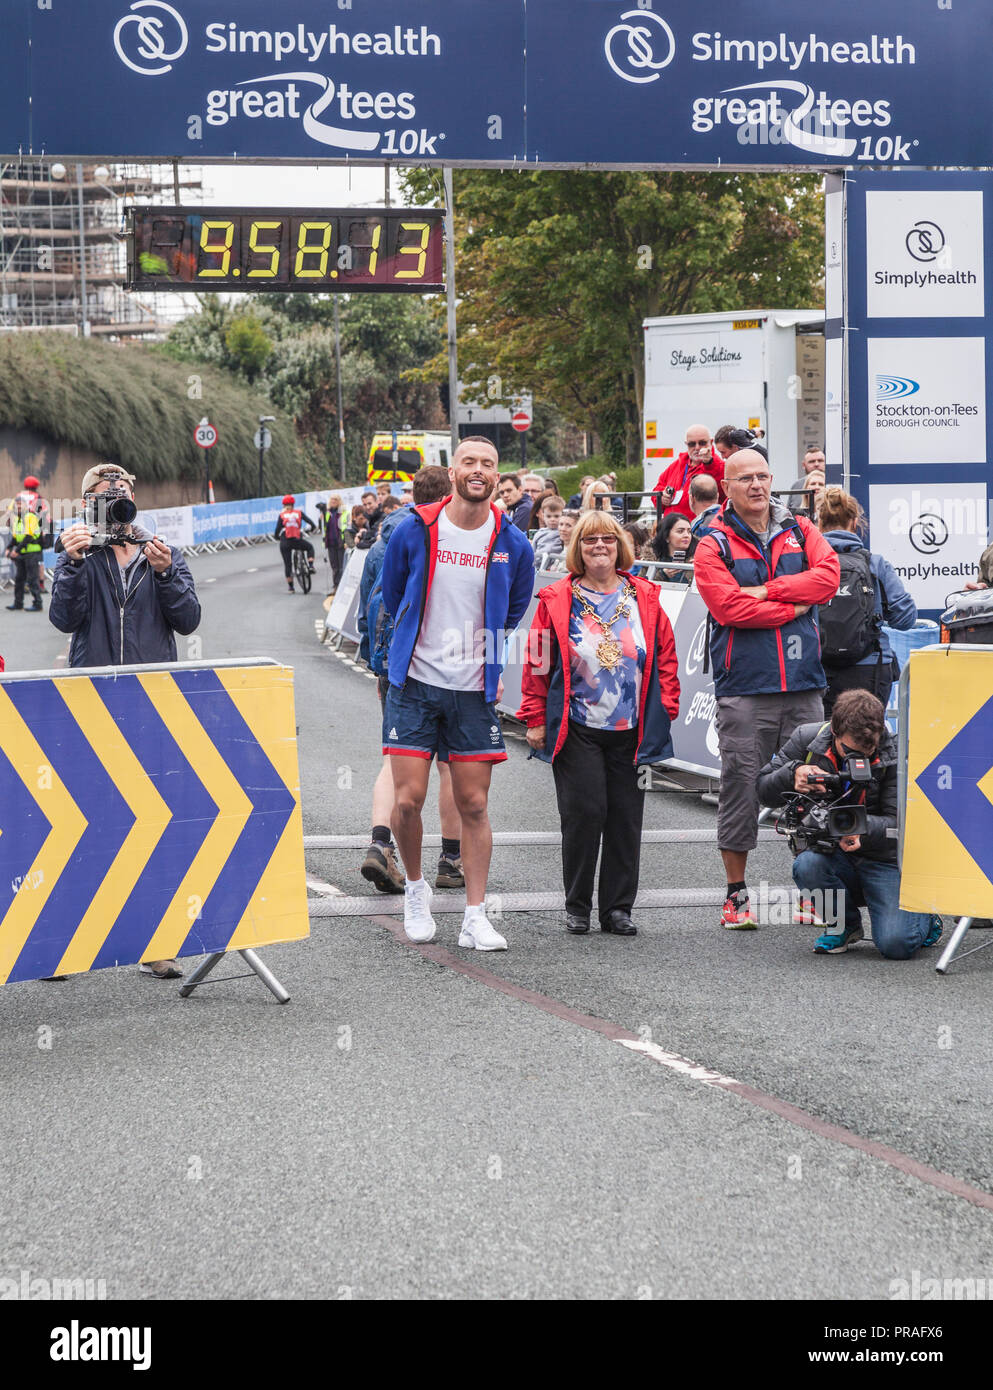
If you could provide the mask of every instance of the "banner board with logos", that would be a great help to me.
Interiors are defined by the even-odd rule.
[[[278,7],[265,0],[87,0],[86,5],[7,0],[0,72],[0,153],[111,158],[436,164],[792,167],[984,165],[993,135],[993,93],[985,63],[993,44],[993,8],[984,0],[937,0],[910,6],[903,0],[864,0],[858,7],[802,5],[798,0],[713,0],[703,8],[694,0],[445,0],[295,0]]]
[[[990,267],[993,178],[989,173],[865,173],[846,178],[847,298],[843,312],[848,365],[842,374],[848,402],[850,489],[869,513],[871,549],[887,558],[916,601],[921,616],[936,618],[949,596],[974,576],[989,533],[991,434],[987,381],[992,316]],[[829,364],[829,386],[837,384],[838,361]]]

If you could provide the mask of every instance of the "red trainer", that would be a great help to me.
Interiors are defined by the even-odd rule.
[[[813,900],[805,898],[801,895],[797,900],[792,920],[794,925],[799,925],[823,927],[827,925],[816,912]]]
[[[754,930],[759,925],[751,909],[747,890],[738,892],[728,897],[723,906],[721,918],[721,923],[727,930]]]

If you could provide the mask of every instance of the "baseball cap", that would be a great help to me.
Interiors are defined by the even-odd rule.
[[[30,475],[24,478],[23,483],[25,489],[34,491],[40,487],[40,483],[38,479],[32,475]]]
[[[282,502],[284,506],[291,506],[295,505],[295,496],[288,494],[283,497]]]
[[[84,475],[81,485],[81,492],[84,496],[104,481],[112,482],[117,481],[127,482],[133,490],[135,480],[135,476],[129,473],[120,466],[108,463],[91,467]]]

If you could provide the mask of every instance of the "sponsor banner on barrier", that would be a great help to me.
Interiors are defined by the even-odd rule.
[[[974,917],[993,917],[993,836],[989,833],[993,784],[993,651],[953,647],[913,652],[910,658],[910,681],[907,794],[904,824],[900,904],[905,910]]]
[[[137,519],[138,523],[169,545],[184,548],[194,544],[193,507],[174,508],[140,511]]]
[[[287,666],[248,662],[229,666],[188,665],[0,680],[0,949],[0,984],[120,965],[253,947],[304,938],[309,934],[292,677]]]
[[[870,338],[867,345],[867,386],[869,402],[869,465],[986,463],[986,416],[985,339],[981,337],[946,337],[942,338]]]
[[[946,597],[975,576],[978,560],[987,543],[987,494],[985,483],[910,485],[870,485],[871,550],[887,558],[921,610],[931,611],[944,609]]]
[[[866,193],[866,259],[867,313],[870,318],[916,318],[983,317],[985,308],[983,193],[978,190],[870,191]]]

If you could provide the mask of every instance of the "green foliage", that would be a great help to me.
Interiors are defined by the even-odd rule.
[[[237,373],[243,376],[250,382],[254,382],[271,354],[273,345],[258,319],[252,313],[243,313],[236,316],[227,327],[224,336],[225,346]]]
[[[524,389],[556,405],[567,419],[597,431],[610,460],[634,462],[641,456],[640,427],[644,390],[643,319],[700,312],[819,306],[823,301],[823,207],[820,176],[783,174],[456,170],[454,174],[458,252],[459,331],[464,381],[481,390],[492,373],[501,376],[507,397]],[[436,172],[413,170],[406,177],[407,194],[421,203],[437,202]],[[439,357],[426,370],[438,374],[443,364]]]
[[[219,441],[211,456],[212,479],[228,486],[236,497],[256,495],[258,456],[252,440],[261,414],[275,414],[269,401],[218,369],[181,363],[153,349],[138,346],[120,347],[93,339],[70,339],[58,334],[9,334],[0,336],[0,422],[12,428],[33,430],[63,444],[89,450],[126,468],[141,481],[197,480],[203,476],[203,453],[194,442],[194,427],[206,415],[219,431]],[[274,442],[266,457],[266,479],[273,492],[325,484],[327,476],[314,453],[301,446],[289,417],[279,415],[270,427]]]
[[[251,313],[204,295],[200,310],[174,327],[161,351],[180,361],[217,364],[221,369],[266,391],[274,406],[292,416],[300,441],[326,459],[337,475],[338,443],[337,387],[334,342],[334,305],[333,296],[261,294],[253,300]],[[430,372],[411,378],[408,373],[423,366],[439,349],[438,329],[432,313],[418,297],[403,295],[358,295],[340,300],[342,383],[346,445],[346,480],[362,482],[372,435],[379,430],[406,426],[433,429],[445,426],[437,383]],[[448,376],[445,367],[437,379]]]

